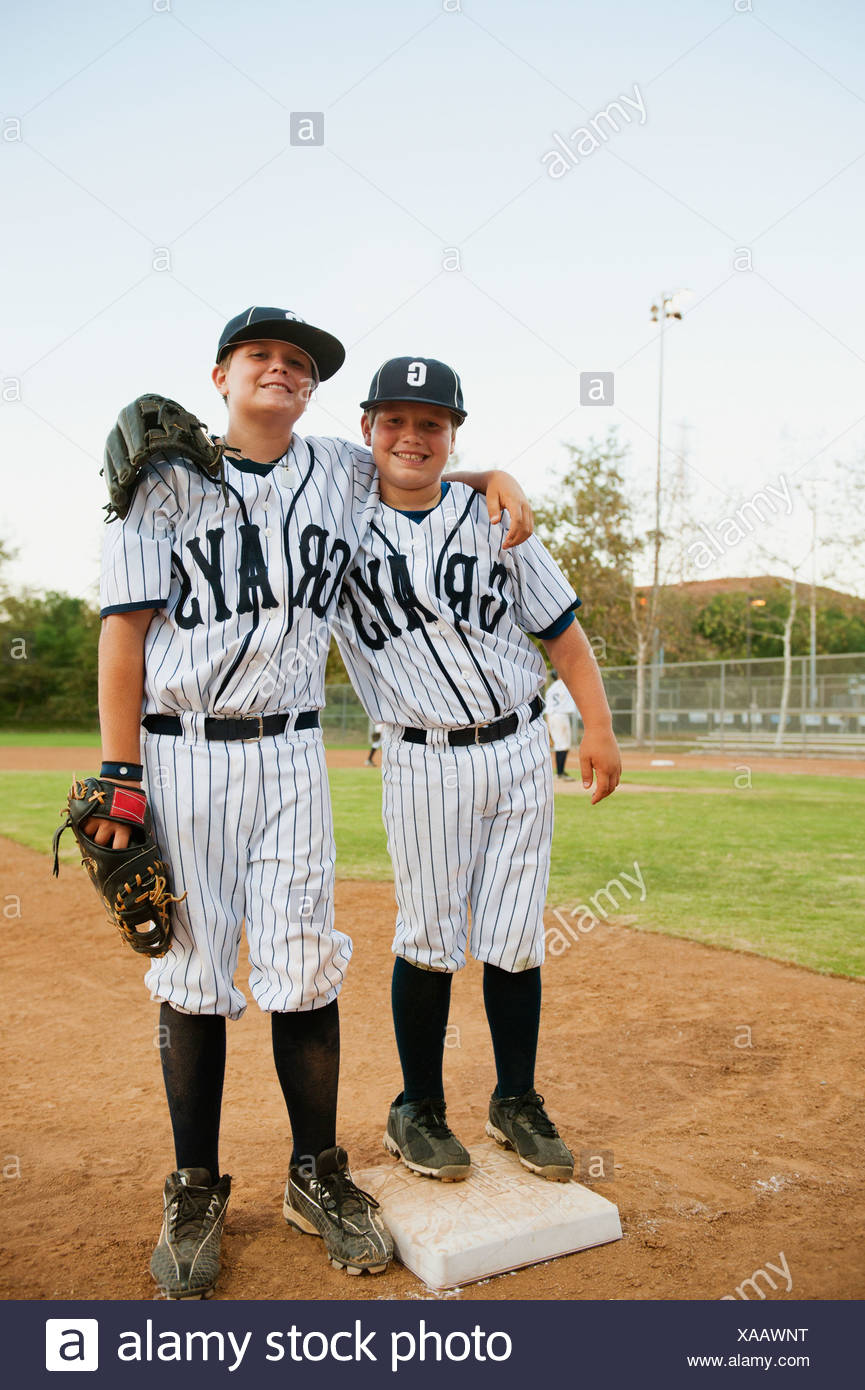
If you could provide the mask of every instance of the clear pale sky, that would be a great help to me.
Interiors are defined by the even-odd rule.
[[[459,438],[463,464],[509,466],[535,499],[554,485],[566,441],[583,442],[615,425],[631,448],[630,483],[637,495],[652,482],[657,436],[657,339],[648,308],[661,291],[688,286],[694,298],[668,330],[664,439],[674,451],[687,444],[693,512],[711,529],[767,482],[828,476],[835,458],[860,467],[865,449],[865,350],[861,258],[865,235],[865,11],[853,0],[698,0],[621,0],[606,6],[483,0],[333,0],[315,5],[189,0],[56,1],[11,9],[5,18],[0,170],[4,184],[2,394],[4,509],[0,535],[19,550],[11,582],[93,595],[98,573],[105,485],[98,475],[104,438],[120,406],[147,389],[176,397],[218,429],[225,413],[208,376],[223,322],[252,303],[280,305],[339,335],[350,350],[343,370],[320,390],[301,430],[357,436],[360,398],[384,357],[412,353],[443,357],[462,373],[469,419]],[[626,94],[635,106],[556,179],[541,157]],[[800,560],[811,524],[800,500],[789,519],[762,527],[763,547]],[[694,577],[766,571],[765,559],[745,540]],[[614,406],[580,406],[579,374],[614,371]],[[323,145],[290,145],[290,112],[323,112]]]

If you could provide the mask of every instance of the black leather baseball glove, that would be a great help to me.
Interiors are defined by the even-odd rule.
[[[106,442],[102,474],[106,479],[110,499],[106,507],[109,522],[115,516],[121,519],[127,515],[143,468],[149,461],[180,457],[198,467],[209,476],[223,480],[222,461],[223,449],[210,438],[203,423],[173,400],[151,393],[139,397],[122,410]]]
[[[152,822],[144,790],[91,777],[82,781],[74,780],[68,796],[64,823],[59,826],[53,837],[54,875],[59,875],[59,840],[66,829],[72,830],[82,855],[82,861],[112,921],[125,941],[138,953],[152,957],[162,957],[169,949],[172,931],[169,913],[169,904],[183,900],[173,895],[169,869],[163,860],[153,833]],[[101,845],[84,833],[82,827],[91,817],[121,822],[130,827],[130,844],[125,850]]]

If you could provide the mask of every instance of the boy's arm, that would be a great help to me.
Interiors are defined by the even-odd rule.
[[[580,624],[575,620],[560,635],[545,640],[544,645],[554,665],[578,707],[583,721],[584,733],[579,750],[581,773],[584,787],[591,787],[594,773],[595,785],[591,801],[595,804],[612,793],[618,784],[621,773],[621,757],[612,728],[612,720],[601,677],[593,651]]]
[[[507,549],[520,544],[530,537],[534,530],[533,512],[527,496],[515,478],[504,470],[466,471],[459,470],[446,474],[447,480],[462,483],[485,495],[491,523],[499,524],[503,509],[509,513],[510,527],[502,548]]]
[[[103,760],[139,764],[141,760],[140,736],[144,681],[144,638],[154,614],[153,608],[108,614],[103,620],[99,643],[99,708]],[[130,830],[127,825],[95,818],[84,823],[83,830],[99,843],[121,849],[128,847]]]

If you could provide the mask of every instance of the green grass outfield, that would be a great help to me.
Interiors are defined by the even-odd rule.
[[[12,728],[0,729],[0,747],[82,747],[99,748],[101,743],[99,729],[46,730],[41,728]],[[325,746],[347,749],[368,748],[365,732],[361,737],[356,731],[325,728]]]
[[[615,907],[603,896],[599,905],[612,916],[643,930],[654,930],[795,962],[820,971],[865,977],[865,882],[861,870],[861,828],[865,815],[865,779],[754,773],[752,787],[735,788],[735,773],[668,770],[636,772],[625,780],[688,790],[617,795],[592,809],[582,794],[558,796],[549,903],[576,924],[581,906],[610,884]],[[392,876],[380,816],[380,775],[367,769],[330,771],[340,877],[385,880]],[[0,772],[0,833],[46,853],[68,785],[66,774]],[[74,863],[71,836],[65,836],[65,859]],[[623,873],[645,884],[645,900]],[[628,900],[613,879],[628,888]]]
[[[99,747],[101,742],[99,730],[74,729],[70,730],[47,730],[40,728],[17,727],[13,729],[0,729],[0,747],[53,747],[64,746]]]

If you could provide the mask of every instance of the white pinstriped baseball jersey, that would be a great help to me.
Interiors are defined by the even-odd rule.
[[[228,716],[322,707],[324,700],[324,673],[329,637],[342,578],[376,502],[377,484],[369,450],[344,440],[295,436],[286,455],[275,466],[226,460],[227,504],[220,483],[181,461],[148,465],[126,518],[106,526],[101,593],[101,615],[149,607],[157,610],[148,630],[145,651],[145,713],[189,711]]]
[[[380,502],[376,507],[358,553],[346,572],[335,633],[348,672],[370,719],[396,725],[452,728],[493,720],[532,699],[545,682],[545,665],[526,633],[543,635],[581,602],[551,557],[535,537],[511,550],[501,549],[507,525],[491,525],[485,499],[463,483],[450,483],[439,505],[417,520]]]
[[[554,636],[570,622],[579,599],[543,546],[533,538],[513,550],[502,550],[506,527],[491,525],[484,499],[462,484],[451,483],[437,507],[419,516],[379,505],[345,581],[336,633],[347,669],[370,717],[385,723],[382,753],[383,814],[394,871],[398,910],[393,950],[397,955],[433,970],[456,971],[464,965],[469,947],[475,958],[516,973],[538,966],[544,958],[543,910],[548,880],[553,820],[552,778],[546,729],[531,702],[544,683],[545,663],[525,632]],[[515,711],[515,731],[486,744],[449,745],[447,729],[497,720]],[[426,729],[426,742],[404,740],[404,727]]]

